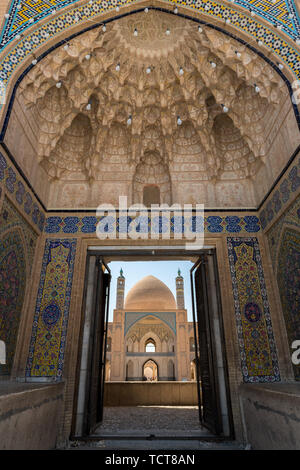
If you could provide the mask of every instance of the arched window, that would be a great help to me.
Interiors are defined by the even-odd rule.
[[[154,353],[156,350],[156,346],[155,341],[151,338],[150,338],[146,341],[145,346],[145,352],[152,353]]]
[[[0,340],[0,364],[6,364],[6,349],[5,342],[2,340]]]
[[[107,352],[111,352],[111,337],[108,337],[107,340]]]

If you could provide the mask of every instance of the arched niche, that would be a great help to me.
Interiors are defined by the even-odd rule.
[[[129,381],[133,379],[134,377],[134,364],[132,360],[129,360],[126,365],[126,380]]]
[[[153,184],[151,185],[145,185],[143,189],[143,203],[146,207],[150,207],[153,204],[160,204],[160,190],[159,186]]]
[[[171,358],[168,362],[167,367],[168,380],[175,380],[175,365],[173,360]]]

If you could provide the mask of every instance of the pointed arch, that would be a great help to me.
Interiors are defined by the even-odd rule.
[[[154,359],[151,358],[146,360],[143,364],[142,369],[142,374],[143,380],[147,380],[152,381],[158,381],[159,379],[159,367],[157,363]]]

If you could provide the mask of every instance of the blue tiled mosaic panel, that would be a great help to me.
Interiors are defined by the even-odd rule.
[[[262,229],[266,228],[274,218],[276,215],[291,198],[296,192],[300,186],[300,156],[296,162],[294,166],[290,169],[286,177],[282,180],[277,188],[266,202],[265,206],[261,212],[259,216]]]
[[[75,4],[77,0],[35,0],[35,3],[31,0],[13,0],[9,11],[10,17],[6,19],[0,38],[0,49],[4,47],[11,42],[16,35],[21,33],[33,24],[36,24],[44,18],[51,15],[52,10],[58,11],[66,6]],[[298,13],[293,0],[279,0],[274,4],[269,0],[235,0],[235,4],[239,5],[248,10],[251,9],[255,14],[273,24],[279,24],[287,35],[294,39],[300,35],[300,21]],[[108,7],[114,7],[118,4],[128,4],[126,0],[118,2],[112,0],[107,2]],[[183,2],[187,5],[196,5],[201,3],[194,0]],[[205,5],[210,5],[209,1],[205,1]],[[90,8],[87,0],[87,10]],[[215,12],[217,15],[217,6]]]
[[[172,218],[170,227],[171,233],[184,233],[186,228],[190,228],[193,233],[203,233],[203,226],[206,233],[256,233],[260,231],[260,222],[258,217],[253,215],[240,217],[236,216],[226,216],[222,217],[217,215],[205,217],[204,224],[196,220],[196,216],[191,216],[184,224],[184,221],[181,223]],[[45,226],[45,232],[49,234],[60,233],[88,233],[95,234],[98,221],[108,221],[104,217],[86,216],[81,218],[76,217],[51,216],[47,218]],[[120,233],[127,233],[129,226],[133,219],[130,217],[122,217],[117,219],[116,230]],[[153,233],[166,233],[168,229],[168,224],[162,215],[155,220]],[[151,222],[150,218],[146,219],[144,217],[137,229],[137,232],[146,233],[150,233]],[[103,222],[101,229],[101,233],[110,231],[109,225]]]
[[[27,215],[31,216],[33,222],[40,231],[43,231],[45,220],[44,214],[37,204],[33,200],[32,196],[29,191],[26,190],[22,181],[18,179],[15,170],[7,164],[7,160],[4,155],[0,151],[0,181],[2,180],[8,192],[15,195],[15,198],[19,206]]]

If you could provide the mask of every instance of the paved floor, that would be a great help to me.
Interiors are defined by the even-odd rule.
[[[67,449],[74,450],[92,450],[125,451],[142,450],[146,451],[165,450],[241,450],[242,448],[238,443],[230,441],[219,441],[205,428],[199,425],[198,407],[188,406],[137,406],[135,407],[105,407],[103,421],[90,439],[70,442]]]
[[[168,451],[172,450],[177,451],[210,450],[244,450],[244,447],[235,442],[230,441],[226,442],[220,442],[193,440],[160,439],[154,440],[134,440],[136,439],[128,440],[125,439],[119,440],[102,439],[97,441],[93,440],[83,442],[76,441],[70,442],[68,449],[71,450],[96,450],[119,451],[125,450],[136,451],[153,451],[157,450],[162,451]]]
[[[199,422],[198,407],[192,406],[136,406],[134,407],[105,407],[104,412],[104,418],[102,424],[95,430],[95,435],[104,436],[136,436],[140,438],[153,436],[160,437],[198,437],[211,435],[206,428],[200,426]]]

